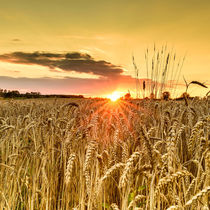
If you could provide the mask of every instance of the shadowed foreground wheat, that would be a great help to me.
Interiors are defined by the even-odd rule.
[[[1,101],[0,108],[0,209],[75,209],[87,209],[91,210],[98,209],[180,209],[209,209],[210,176],[209,125],[210,121],[208,99],[195,99],[187,106],[182,102],[171,101],[135,100],[128,102],[124,101],[112,104],[105,100],[76,100],[78,101],[59,99],[55,100],[39,99],[40,100]],[[74,103],[80,106],[70,105]]]

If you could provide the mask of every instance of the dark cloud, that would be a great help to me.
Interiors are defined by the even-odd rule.
[[[93,59],[89,54],[76,52],[64,53],[57,53],[35,52],[31,53],[21,52],[12,52],[14,53],[0,55],[0,60],[9,62],[14,63],[29,64],[27,65],[35,64],[50,67],[53,71],[55,68],[59,68],[65,71],[73,71],[81,73],[89,73],[105,77],[116,77],[121,76],[121,73],[123,73],[123,69],[119,66],[114,65],[106,61],[102,60],[96,61],[98,60]]]

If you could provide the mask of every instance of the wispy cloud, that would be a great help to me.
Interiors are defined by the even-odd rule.
[[[15,38],[11,40],[14,42],[19,42],[23,40],[16,38]]]

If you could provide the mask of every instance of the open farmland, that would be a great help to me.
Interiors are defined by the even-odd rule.
[[[0,209],[37,210],[41,209],[84,210],[120,209],[124,210],[145,209],[151,210],[156,209],[209,209],[210,175],[209,127],[210,127],[209,103],[208,99],[196,99],[189,101],[187,106],[184,101],[174,101],[136,100],[111,102],[107,100],[87,99],[35,99],[33,100],[2,100],[0,104]]]

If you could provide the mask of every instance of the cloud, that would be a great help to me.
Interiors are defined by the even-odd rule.
[[[17,38],[11,40],[14,42],[20,42],[21,40]]]
[[[17,64],[22,64],[27,65],[28,68],[23,69],[23,73],[13,77],[12,74],[7,74],[0,76],[0,83],[3,88],[10,89],[31,89],[31,91],[38,91],[42,93],[56,93],[60,94],[62,93],[99,95],[106,94],[118,89],[125,90],[135,90],[135,79],[129,75],[123,75],[123,68],[122,68],[104,60],[96,60],[87,53],[77,52],[60,53],[42,52],[35,52],[31,53],[21,52],[15,52],[7,54],[0,54],[0,61],[7,62],[12,65]],[[47,67],[49,73],[39,74],[39,77],[35,77],[35,73],[44,71],[43,67]],[[98,76],[95,78],[79,77],[83,74],[88,74],[91,76]],[[52,77],[53,73],[57,75],[63,75],[60,77]],[[142,88],[143,79],[138,81]],[[28,71],[34,73],[29,77]],[[37,68],[39,64],[41,68]],[[75,77],[71,75],[79,75]]]
[[[96,60],[88,54],[87,53],[73,52],[65,53],[35,52],[31,53],[21,52],[12,52],[14,53],[5,54],[1,54],[0,57],[0,61],[6,61],[6,62],[22,64],[32,65],[34,64],[48,67],[52,70],[54,70],[58,68],[64,71],[68,71],[82,73],[89,73],[95,75],[97,75],[103,77],[114,77],[114,78],[122,76],[121,73],[123,73],[123,69],[119,66],[117,66],[109,62],[102,60]]]

